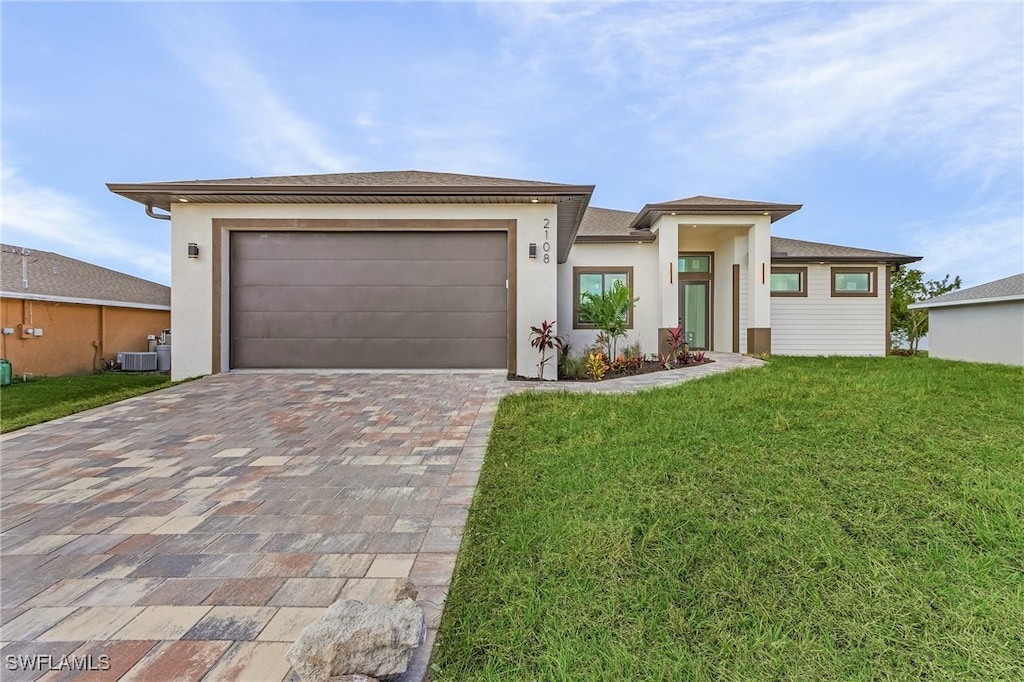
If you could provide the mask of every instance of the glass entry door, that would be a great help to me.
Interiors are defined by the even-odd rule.
[[[705,280],[680,280],[679,285],[679,321],[683,326],[685,339],[691,350],[707,350],[709,346],[710,308],[710,282]]]

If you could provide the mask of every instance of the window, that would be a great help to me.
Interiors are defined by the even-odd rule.
[[[598,267],[574,267],[573,272],[573,327],[579,329],[590,329],[595,328],[592,322],[581,318],[578,305],[583,295],[587,293],[598,296],[612,288],[616,282],[620,282],[629,289],[633,290],[633,267],[614,268]],[[633,311],[632,306],[628,314],[627,327],[631,329],[633,325]]]
[[[831,267],[832,287],[831,296],[836,297],[877,297],[876,279],[877,273],[876,268],[859,268]]]
[[[683,273],[711,273],[711,259],[710,255],[686,255],[678,257],[678,272]]]
[[[771,295],[775,297],[807,297],[807,267],[773,267],[771,271],[770,284]]]

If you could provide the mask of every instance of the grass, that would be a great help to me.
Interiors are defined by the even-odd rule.
[[[504,398],[498,413],[438,636],[432,667],[436,680],[903,680],[1024,680],[1024,373],[1014,368],[915,358],[773,358],[767,366],[634,395],[525,394]]]
[[[28,382],[15,382],[0,389],[0,431],[8,432],[118,401],[169,386],[171,382],[165,374],[151,374],[106,373],[86,375],[35,379]]]

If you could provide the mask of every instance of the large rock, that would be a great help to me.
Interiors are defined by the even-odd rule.
[[[322,682],[349,675],[354,676],[363,675],[384,681],[396,680],[405,672],[414,651],[425,640],[426,628],[423,610],[407,595],[416,593],[413,585],[398,583],[390,596],[400,599],[396,603],[380,604],[365,604],[358,601],[342,599],[330,606],[321,618],[307,626],[286,653],[287,659],[303,682]]]

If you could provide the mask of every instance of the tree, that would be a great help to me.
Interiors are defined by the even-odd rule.
[[[891,342],[893,349],[905,343],[911,354],[917,354],[919,341],[928,331],[928,311],[924,309],[911,310],[907,308],[912,304],[960,289],[961,285],[961,278],[957,276],[951,280],[949,273],[941,280],[924,280],[924,271],[903,267],[894,270],[891,281]]]
[[[629,309],[640,299],[633,297],[630,289],[625,286],[619,281],[615,281],[611,288],[607,289],[601,294],[584,293],[581,297],[578,308],[581,319],[585,319],[590,322],[605,333],[607,341],[606,350],[606,357],[614,360],[617,347],[617,340],[626,335]]]

